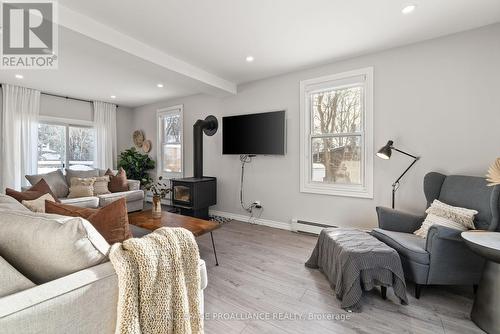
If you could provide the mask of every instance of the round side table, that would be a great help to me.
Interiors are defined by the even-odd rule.
[[[468,246],[473,251],[487,260],[482,275],[471,313],[471,318],[474,323],[489,334],[500,334],[500,232],[475,231],[461,232],[462,237]]]

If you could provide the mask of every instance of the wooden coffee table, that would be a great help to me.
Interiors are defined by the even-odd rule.
[[[218,262],[213,234],[212,232],[220,227],[220,224],[212,221],[191,217],[163,211],[161,218],[153,218],[151,210],[146,210],[144,211],[130,213],[128,216],[130,225],[131,224],[147,230],[153,231],[161,227],[179,227],[184,228],[192,232],[195,237],[210,233],[216,264],[218,266]]]

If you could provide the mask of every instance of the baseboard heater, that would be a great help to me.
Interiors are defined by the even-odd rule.
[[[313,222],[297,219],[293,218],[295,219],[292,219],[291,227],[292,231],[300,233],[305,233],[310,234],[319,235],[320,231],[325,228],[336,228],[337,226],[330,225]]]

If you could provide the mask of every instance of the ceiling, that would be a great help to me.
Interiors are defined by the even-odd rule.
[[[37,89],[45,92],[78,98],[106,101],[132,107],[162,99],[191,94],[199,89],[198,84],[172,72],[124,52],[81,35],[63,27],[59,31],[59,62],[57,70],[0,70],[0,82],[15,84]],[[164,88],[160,89],[155,86],[160,82],[164,83]],[[15,74],[21,74],[24,78],[20,80],[15,78]],[[110,99],[111,95],[115,95],[117,99]]]
[[[64,27],[60,36],[60,62],[58,71],[31,71],[25,74],[25,82],[49,91],[109,100],[109,95],[116,95],[118,103],[130,106],[136,106],[167,98],[203,92],[218,95],[236,93],[236,85],[324,63],[433,38],[490,24],[500,21],[500,0],[348,0],[160,0],[133,1],[129,0],[60,0],[59,20]],[[416,4],[417,8],[412,14],[404,15],[400,11],[407,4]],[[1,71],[0,80],[5,82],[12,79],[12,71]],[[244,58],[250,54],[256,59],[248,64]],[[160,90],[155,86],[160,81],[166,86]]]

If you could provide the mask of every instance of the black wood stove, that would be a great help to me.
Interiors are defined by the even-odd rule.
[[[203,132],[208,136],[213,136],[216,132],[218,128],[218,120],[213,116],[209,116],[202,120],[198,120],[193,126],[193,131],[194,177],[171,179],[172,193],[172,205],[181,210],[181,214],[205,219],[209,219],[209,207],[217,203],[216,197],[217,189],[217,181],[215,177],[208,177],[203,175]]]

